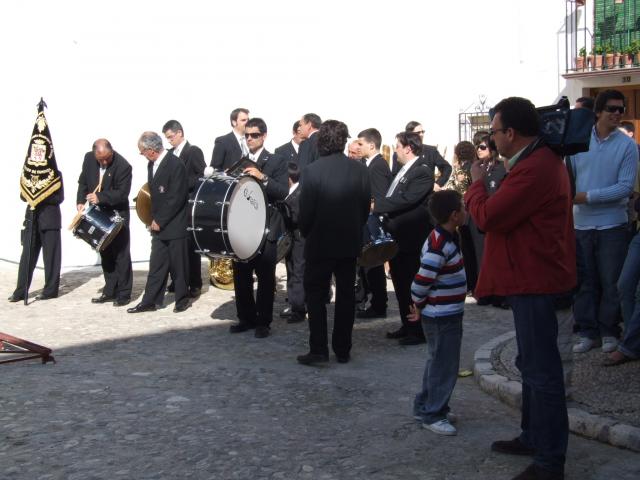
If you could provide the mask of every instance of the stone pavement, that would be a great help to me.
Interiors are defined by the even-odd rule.
[[[306,352],[307,330],[305,324],[289,325],[276,317],[268,339],[256,339],[249,333],[230,335],[227,328],[236,315],[231,292],[208,288],[187,312],[173,314],[170,294],[166,299],[167,308],[157,312],[132,315],[110,305],[91,305],[90,300],[103,285],[99,268],[86,268],[63,273],[61,298],[24,305],[1,301],[0,331],[53,348],[57,364],[42,365],[34,360],[0,366],[0,416],[4,437],[0,445],[0,478],[56,480],[123,479],[510,479],[530,461],[489,452],[491,440],[513,438],[519,430],[519,412],[482,392],[472,377],[460,378],[450,405],[459,417],[457,437],[441,437],[421,428],[411,415],[411,401],[420,384],[424,359],[424,347],[402,347],[384,338],[384,332],[397,327],[399,321],[394,299],[387,319],[355,323],[352,362],[316,368],[297,365],[294,356]],[[574,435],[570,437],[566,479],[639,479],[640,455]],[[513,329],[509,312],[469,304],[466,313],[461,368],[472,369],[474,352],[491,339]],[[0,289],[6,298],[13,291],[17,266],[0,262]],[[135,265],[134,296],[142,294],[147,265]],[[284,269],[280,266],[276,312],[283,308]],[[37,270],[31,296],[42,286],[42,271]]]

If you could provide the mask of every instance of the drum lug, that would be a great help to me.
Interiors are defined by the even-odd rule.
[[[188,203],[192,204],[196,203],[197,204],[202,204],[206,203],[202,200],[200,200],[188,199]]]
[[[187,231],[191,232],[195,231],[199,232],[203,230],[201,227],[187,227]]]
[[[229,206],[230,204],[230,202],[222,202],[218,201],[214,203],[218,206]]]
[[[224,234],[228,233],[228,231],[223,229],[216,228],[216,229],[212,230],[216,233],[226,233]]]
[[[195,250],[195,253],[202,254],[206,254],[210,252],[210,250],[206,249],[202,249],[204,250]]]

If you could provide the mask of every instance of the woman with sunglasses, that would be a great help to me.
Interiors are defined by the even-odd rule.
[[[473,143],[466,141],[460,141],[454,148],[453,168],[452,173],[443,189],[457,190],[463,197],[471,183],[471,177],[470,172],[472,163],[477,160],[476,152]],[[470,232],[470,216],[467,216],[467,222],[458,228],[461,249],[465,264],[468,291],[472,293],[476,283],[479,271],[479,266],[474,249],[474,242]]]
[[[491,195],[497,191],[501,182],[506,175],[505,167],[500,159],[495,145],[487,131],[477,132],[474,136],[474,143],[478,160],[482,162],[487,172],[484,181],[488,194]],[[477,259],[478,269],[481,267],[484,247],[484,233],[477,228],[471,219],[469,229],[473,241]],[[490,297],[482,297],[477,299],[478,305],[492,305],[496,307],[507,309],[509,308],[505,301],[505,297],[494,296]]]

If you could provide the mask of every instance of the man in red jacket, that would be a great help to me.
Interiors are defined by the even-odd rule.
[[[483,180],[485,170],[479,161],[470,169],[473,182],[465,196],[466,207],[480,230],[486,232],[485,251],[476,290],[477,297],[493,295],[506,296],[513,312],[518,350],[516,363],[522,374],[522,431],[519,437],[508,441],[497,441],[492,444],[492,450],[504,453],[533,456],[533,464],[513,479],[563,479],[568,437],[568,423],[562,365],[557,345],[558,324],[555,310],[568,307],[572,301],[570,293],[576,284],[575,241],[572,214],[572,199],[569,178],[561,157],[546,146],[539,136],[539,120],[534,105],[526,99],[511,96],[495,105],[490,132],[509,172],[496,192],[489,198]]]

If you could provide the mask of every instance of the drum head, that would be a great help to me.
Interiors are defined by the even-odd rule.
[[[241,260],[251,259],[261,248],[266,236],[267,212],[267,204],[265,195],[261,185],[252,177],[247,176],[238,179],[238,183],[229,200],[227,219],[227,233],[233,253]]]

